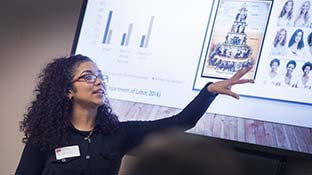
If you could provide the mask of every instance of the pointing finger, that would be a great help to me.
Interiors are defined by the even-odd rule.
[[[248,66],[248,67],[240,69],[232,78],[235,79],[239,79],[252,69],[252,66]]]
[[[237,80],[233,82],[233,86],[235,84],[241,84],[248,83],[252,83],[255,81],[252,79],[240,79],[242,80]]]
[[[228,89],[223,89],[223,90],[219,92],[219,93],[231,96],[236,99],[239,99],[239,95],[232,91]]]

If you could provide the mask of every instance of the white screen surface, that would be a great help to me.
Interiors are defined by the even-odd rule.
[[[270,61],[276,57],[281,61],[277,71],[282,80],[285,74],[287,61],[295,60],[297,65],[293,72],[294,82],[299,81],[302,74],[301,68],[305,62],[312,62],[312,56],[309,56],[309,44],[307,39],[312,30],[308,25],[300,27],[294,25],[298,9],[304,1],[297,1],[294,5],[294,15],[292,23],[287,26],[283,24],[278,24],[278,17],[285,2],[281,1],[234,1],[216,1],[199,0],[195,2],[173,0],[169,1],[159,0],[155,1],[131,0],[90,0],[87,5],[77,44],[75,53],[87,55],[92,58],[109,78],[108,91],[109,96],[116,99],[140,102],[158,105],[182,108],[190,101],[207,82],[214,81],[231,76],[236,71],[225,70],[203,73],[206,69],[213,70],[218,66],[207,64],[211,50],[212,43],[224,44],[227,34],[231,33],[233,38],[242,36],[240,29],[230,31],[234,23],[241,23],[241,21],[235,22],[235,16],[241,8],[247,8],[246,24],[244,33],[247,37],[246,46],[250,46],[253,54],[249,55],[253,60],[254,68],[251,77],[256,79],[254,84],[236,86],[232,89],[242,95],[240,101],[219,95],[208,111],[210,112],[254,119],[308,127],[312,127],[311,115],[312,111],[312,89],[299,87],[270,85],[265,83],[270,67]],[[304,34],[303,39],[305,46],[298,57],[287,54],[288,44],[293,33],[301,28]],[[282,28],[288,31],[284,54],[273,54],[273,44],[276,33]],[[233,48],[237,50],[243,44],[232,43]],[[231,53],[225,60],[237,61]],[[235,15],[223,15],[225,11]],[[261,23],[257,23],[257,18],[261,19]],[[234,8],[229,10],[229,6]]]

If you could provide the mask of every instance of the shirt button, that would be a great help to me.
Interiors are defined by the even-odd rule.
[[[86,159],[90,159],[91,158],[90,155],[86,155]]]

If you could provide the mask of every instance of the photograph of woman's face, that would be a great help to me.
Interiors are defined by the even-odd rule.
[[[310,2],[309,1],[305,1],[302,6],[301,8],[301,12],[305,13],[309,11],[310,6]]]
[[[295,68],[295,65],[293,64],[289,64],[287,67],[287,73],[291,74]]]
[[[300,30],[299,33],[298,31],[295,37],[295,43],[299,43],[301,41],[303,34]]]
[[[279,34],[279,41],[283,41],[285,39],[286,35],[286,30],[281,30]]]
[[[279,66],[278,62],[273,62],[271,65],[271,70],[274,72],[276,72]]]
[[[286,12],[290,12],[293,8],[293,2],[292,1],[288,1],[288,3],[287,1],[284,7],[284,8]]]
[[[311,67],[310,66],[306,66],[303,71],[305,75],[309,75],[310,71],[311,71]]]

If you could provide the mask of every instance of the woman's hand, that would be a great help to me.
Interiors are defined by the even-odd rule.
[[[254,81],[251,79],[241,79],[244,75],[252,69],[252,65],[247,67],[240,70],[231,77],[230,79],[216,82],[209,85],[207,88],[209,92],[223,94],[231,96],[237,99],[239,99],[239,95],[232,91],[231,92],[231,88],[233,85],[240,84],[249,83]]]

